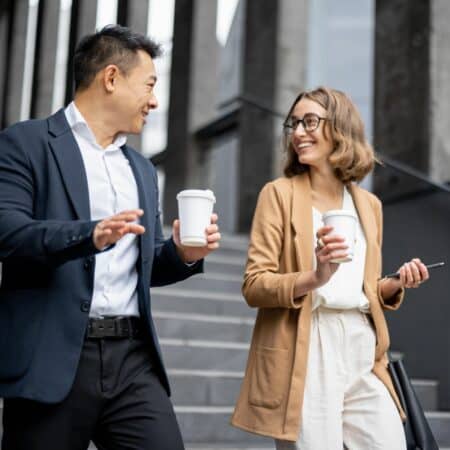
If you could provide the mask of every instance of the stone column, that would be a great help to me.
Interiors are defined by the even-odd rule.
[[[34,87],[34,93],[32,101],[32,116],[35,118],[41,118],[49,116],[53,112],[52,107],[54,90],[56,67],[56,59],[58,43],[58,29],[60,10],[60,0],[47,0],[40,5],[40,17],[37,35],[37,48],[35,62]]]
[[[0,129],[2,129],[4,125],[4,119],[5,95],[8,78],[9,56],[9,50],[8,39],[11,23],[12,0],[9,0],[2,3],[0,7],[0,61],[4,62],[0,68]]]
[[[450,33],[448,27],[450,16],[450,2],[443,0],[376,0],[375,62],[375,149],[439,181],[450,181],[450,129],[449,125],[450,103]],[[444,259],[448,252],[448,234],[445,230],[449,215],[448,193],[442,191],[430,192],[427,185],[413,177],[386,169],[378,169],[375,175],[375,191],[383,198],[385,207],[383,258],[386,271],[394,270],[404,261],[417,256],[428,262]],[[437,379],[439,383],[439,408],[450,408],[450,367],[448,357],[448,320],[450,309],[447,292],[443,286],[448,280],[439,273],[431,272],[429,286],[407,293],[407,299],[399,315],[389,316],[392,348],[403,352],[411,377]]]
[[[279,3],[279,9],[276,46],[277,60],[275,78],[275,89],[274,110],[284,116],[288,111],[292,103],[299,93],[306,88],[308,52],[308,39],[310,35],[309,24],[309,0],[284,0]],[[273,178],[281,175],[284,164],[284,154],[282,150],[282,128],[283,118],[274,118],[274,143],[273,150],[274,154],[272,172]]]
[[[133,29],[133,31],[146,35],[147,33],[149,6],[149,0],[119,0],[118,5],[118,24],[129,27]]]
[[[242,66],[242,96],[255,100],[272,110],[275,103],[277,61],[276,46],[278,31],[279,3],[272,0],[247,0],[245,13],[244,48]],[[260,190],[264,184],[272,178],[274,137],[274,116],[244,101],[242,105],[239,132],[240,144],[239,161],[238,165],[239,175],[237,232],[245,232],[250,229],[253,213],[253,208]]]
[[[199,125],[211,118],[215,108],[217,91],[217,46],[215,33],[216,13],[217,6],[215,1],[205,0],[176,0],[175,7],[174,29],[170,89],[170,100],[168,120],[168,129],[167,152],[164,164],[165,176],[164,205],[164,216],[169,224],[177,215],[176,193],[185,188],[203,187],[202,172],[199,168],[199,150],[192,134]]]
[[[10,51],[10,56],[9,63],[7,67],[8,73],[8,84],[5,94],[4,125],[8,126],[20,120],[21,118],[21,106],[24,93],[23,89],[27,31],[28,17],[30,8],[28,0],[18,0],[14,2],[13,9]]]
[[[443,182],[450,182],[450,59],[450,30],[449,26],[450,16],[450,2],[446,0],[433,0],[431,4],[431,21],[430,54],[430,73],[431,77],[430,104],[431,123],[430,130],[430,144],[431,148],[430,163],[430,173],[433,179]]]
[[[430,163],[432,126],[431,91],[433,71],[430,67],[431,7],[433,0],[414,2],[406,0],[376,0],[375,57],[375,81],[374,142],[376,150],[411,166],[425,173],[429,173]],[[415,190],[414,182],[408,180],[396,180],[385,177],[382,169],[375,173],[375,191],[382,195],[386,193],[406,193]]]
[[[146,35],[147,31],[148,22],[149,4],[148,0],[133,1],[127,0],[119,0],[118,9],[118,23],[124,26],[130,27],[134,31]],[[142,135],[129,135],[126,143],[138,151],[142,151]]]
[[[98,0],[73,0],[72,7],[72,15],[70,35],[68,60],[70,65],[72,63],[75,49],[81,38],[88,34],[94,33],[96,29],[97,8],[98,4]],[[73,98],[74,92],[73,68],[71,66],[67,73],[66,104],[70,103]]]

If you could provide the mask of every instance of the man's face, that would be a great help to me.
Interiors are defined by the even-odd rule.
[[[117,114],[115,114],[117,121],[116,125],[119,132],[123,133],[140,134],[146,122],[147,116],[151,110],[157,107],[158,103],[153,90],[157,80],[154,64],[152,58],[145,52],[140,50],[138,53],[138,63],[129,71],[127,75],[119,74],[116,80],[117,85],[114,93],[113,106]]]

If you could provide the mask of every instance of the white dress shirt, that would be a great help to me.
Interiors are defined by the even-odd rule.
[[[366,251],[366,241],[364,233],[359,220],[358,218],[356,232],[356,239],[354,251],[354,256],[351,261],[340,264],[337,270],[326,284],[313,291],[312,296],[314,309],[322,305],[328,308],[341,309],[348,309],[357,308],[366,313],[369,309],[369,302],[363,291],[363,285]],[[358,217],[351,194],[344,187],[343,204],[343,209],[351,211]],[[313,219],[314,237],[319,229],[324,226],[322,219],[322,215],[317,209],[313,207]],[[313,261],[314,270],[316,267],[316,259],[314,254]]]
[[[98,144],[92,131],[76,106],[72,101],[65,110],[65,114],[80,149],[87,177],[91,220],[101,220],[125,210],[139,208],[138,192],[136,182],[128,160],[123,153],[120,147],[126,143],[126,136],[119,135],[109,147],[103,148]],[[100,317],[112,315],[139,315],[136,286],[138,278],[136,266],[138,255],[137,237],[133,234],[127,234],[117,242],[115,246],[109,250],[96,255],[93,295],[89,317]]]

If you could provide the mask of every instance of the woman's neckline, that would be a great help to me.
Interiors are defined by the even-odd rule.
[[[342,204],[341,208],[334,208],[340,210],[345,208],[346,201],[346,197],[350,195],[350,193],[347,187],[345,186],[344,185],[343,192],[342,201],[341,206]],[[327,211],[321,211],[313,205],[312,206],[313,210],[314,210],[321,215],[322,215]]]

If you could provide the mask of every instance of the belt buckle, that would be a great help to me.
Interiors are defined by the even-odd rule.
[[[130,318],[128,317],[118,317],[113,321],[115,322],[115,326],[116,336],[119,337],[132,337],[132,328],[130,322]]]
[[[91,337],[98,338],[102,338],[107,336],[108,334],[108,329],[110,329],[111,328],[110,321],[109,322],[105,319],[95,319],[89,322]]]

